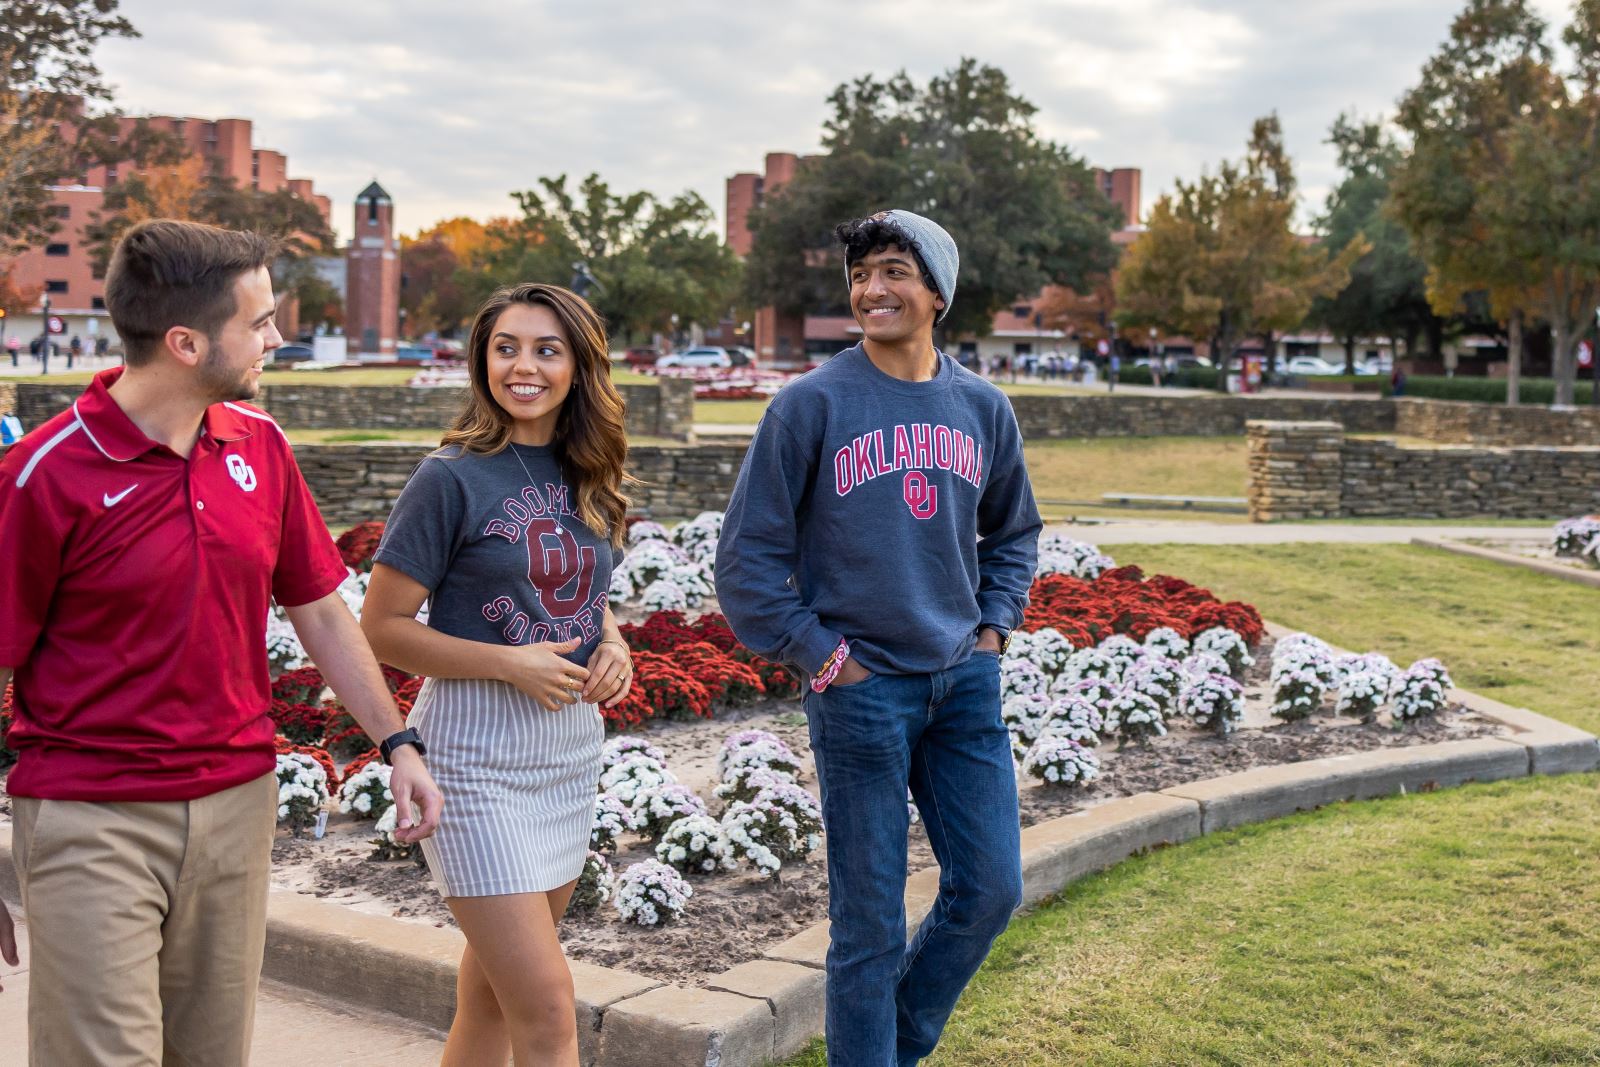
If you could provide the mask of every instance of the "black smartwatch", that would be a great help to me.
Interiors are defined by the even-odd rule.
[[[390,736],[380,743],[379,750],[384,763],[392,765],[392,754],[396,748],[407,745],[411,745],[415,747],[419,755],[426,755],[426,749],[421,737],[417,730],[413,728],[408,728]]]

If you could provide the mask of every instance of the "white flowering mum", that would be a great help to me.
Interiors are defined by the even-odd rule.
[[[644,756],[663,766],[667,760],[662,750],[644,738],[632,735],[622,735],[606,741],[602,747],[601,762],[603,772],[634,756]]]
[[[1128,667],[1124,673],[1124,684],[1152,698],[1165,713],[1175,707],[1184,682],[1184,678],[1177,661],[1157,653],[1147,652]]]
[[[1107,730],[1119,738],[1119,748],[1131,743],[1145,745],[1153,737],[1164,736],[1167,732],[1161,708],[1154,699],[1130,687],[1122,687],[1102,708]]]
[[[1200,679],[1212,674],[1231,675],[1229,663],[1221,656],[1214,652],[1193,652],[1183,660],[1180,669],[1186,681]]]
[[[392,767],[379,761],[372,761],[344,781],[339,790],[339,812],[375,819],[381,816],[395,800],[389,786]]]
[[[273,606],[268,613],[265,630],[265,642],[268,661],[271,666],[280,671],[294,670],[307,665],[309,660],[296,631],[281,607]]]
[[[1254,664],[1254,659],[1249,652],[1249,647],[1242,635],[1228,627],[1218,626],[1208,629],[1195,636],[1191,644],[1191,653],[1207,652],[1217,655],[1226,661],[1229,675],[1237,679],[1243,676],[1244,671]]]
[[[1025,694],[1006,698],[1002,701],[1001,710],[1002,720],[1013,737],[1014,748],[1020,740],[1023,753],[1038,735],[1042,720],[1048,715],[1051,705],[1051,698],[1045,694]]]
[[[1190,642],[1175,629],[1168,627],[1156,627],[1146,634],[1143,645],[1148,650],[1173,659],[1182,660],[1190,651]]]
[[[718,755],[717,766],[719,777],[723,782],[731,781],[739,769],[750,767],[757,767],[778,771],[797,781],[801,775],[800,759],[789,746],[775,736],[769,735],[731,746],[726,743]]]
[[[631,573],[625,566],[619,565],[613,569],[610,583],[608,587],[608,596],[611,601],[617,603],[626,603],[632,600],[637,593],[631,577]]]
[[[1236,729],[1244,714],[1244,688],[1224,671],[1209,674],[1188,677],[1179,697],[1179,711],[1199,727],[1209,729],[1224,737]]]
[[[705,600],[714,595],[714,580],[710,569],[699,563],[687,562],[674,567],[666,578],[683,592],[689,608],[699,608]]]
[[[336,591],[355,617],[360,618],[370,578],[370,573],[347,568],[346,578],[336,587]]]
[[[589,848],[598,852],[615,852],[621,835],[634,831],[636,824],[636,817],[632,808],[621,799],[608,792],[597,792],[595,800],[595,806]]]
[[[720,822],[707,815],[689,815],[675,821],[667,828],[655,850],[658,859],[684,874],[707,874],[736,868],[738,861],[731,844]]]
[[[1326,684],[1313,665],[1287,667],[1280,673],[1275,660],[1273,682],[1274,702],[1271,708],[1272,715],[1285,721],[1298,721],[1309,717],[1319,710],[1327,689]]]
[[[796,783],[795,776],[763,764],[754,763],[733,768],[727,780],[714,788],[713,797],[725,804],[751,800],[764,789],[770,786]]]
[[[1552,544],[1558,556],[1580,557],[1594,551],[1595,544],[1600,543],[1600,516],[1580,516],[1559,521],[1555,525],[1552,536]]]
[[[1375,716],[1388,697],[1392,684],[1391,680],[1376,672],[1359,670],[1342,675],[1337,684],[1335,710],[1336,714],[1369,720]]]
[[[709,544],[714,547],[720,538],[724,520],[724,512],[707,511],[701,513],[692,519],[678,524],[672,531],[672,540],[685,550],[693,546]]]
[[[1005,658],[1001,664],[1000,677],[1002,701],[1013,697],[1022,696],[1042,695],[1048,693],[1051,681],[1048,675],[1037,665],[1030,660]]]
[[[569,901],[569,907],[581,911],[593,911],[613,897],[615,882],[615,876],[607,856],[592,850],[587,853],[584,865]]]
[[[651,927],[662,925],[680,916],[693,891],[681,874],[659,860],[648,860],[628,866],[617,879],[614,904],[623,921]]]
[[[1099,759],[1091,749],[1073,739],[1051,734],[1040,737],[1029,750],[1023,761],[1023,769],[1032,776],[1050,785],[1082,785],[1099,776]]]
[[[648,756],[632,755],[603,772],[600,781],[600,789],[615,796],[631,808],[636,808],[635,802],[641,791],[677,782],[677,778],[658,761]]]
[[[769,804],[784,808],[794,814],[802,827],[814,827],[820,832],[822,821],[821,804],[817,797],[802,787],[791,783],[776,783],[763,789],[751,803],[758,805]]]
[[[1407,722],[1421,717],[1434,715],[1446,706],[1445,688],[1435,679],[1424,673],[1413,674],[1409,670],[1402,678],[1394,693],[1390,706],[1393,726],[1398,729]]]
[[[420,845],[400,841],[395,835],[397,827],[398,808],[391,804],[377,820],[373,828],[376,836],[370,839],[375,848],[371,858],[380,859],[414,859],[421,863]]]
[[[632,805],[637,831],[653,839],[658,839],[674,821],[689,815],[708,815],[709,811],[701,798],[686,786],[675,782],[638,791]]]
[[[671,541],[671,535],[664,525],[653,521],[645,520],[633,524],[628,528],[627,541],[630,546],[642,545],[647,542],[667,543]]]
[[[1111,634],[1102,640],[1097,647],[1100,654],[1112,660],[1117,666],[1119,677],[1144,654],[1144,648],[1137,640],[1125,634]]]
[[[1336,689],[1346,678],[1359,674],[1375,674],[1384,679],[1389,686],[1400,677],[1401,671],[1389,658],[1377,652],[1368,652],[1363,654],[1352,654],[1336,656],[1333,661],[1333,685]]]
[[[1014,631],[1006,658],[1028,660],[1052,678],[1060,674],[1065,667],[1067,660],[1075,650],[1071,642],[1054,627],[1047,627],[1034,631]]]
[[[652,612],[669,611],[686,611],[689,607],[689,598],[685,591],[674,581],[663,578],[651,582],[639,596],[639,603],[644,609]]]
[[[1419,676],[1428,678],[1438,684],[1443,691],[1454,687],[1453,681],[1441,661],[1432,657],[1416,660],[1404,673],[1396,679],[1396,683],[1403,683],[1406,679]]]
[[[1074,698],[1087,701],[1103,711],[1110,700],[1116,695],[1120,687],[1118,683],[1112,679],[1096,677],[1086,678],[1080,681],[1067,681],[1064,674],[1052,688],[1051,696],[1055,698]]]
[[[785,863],[802,858],[819,847],[821,839],[821,824],[802,823],[792,810],[774,803],[763,802],[759,798],[753,802],[732,804],[722,818],[722,825],[737,857],[748,863],[759,873],[768,877],[776,877]]]
[[[1095,678],[1116,682],[1121,678],[1122,661],[1098,648],[1076,650],[1068,659],[1060,677],[1071,683],[1076,683]]]
[[[1309,671],[1315,674],[1324,688],[1331,686],[1336,678],[1335,656],[1330,647],[1319,639],[1305,634],[1295,634],[1278,642],[1272,651],[1271,678],[1275,687],[1281,677]]]
[[[321,808],[330,798],[327,774],[315,758],[299,753],[279,753],[276,757],[276,773],[279,786],[277,816],[277,821],[286,825],[297,834],[313,825]]]
[[[1116,566],[1115,561],[1100,551],[1095,545],[1075,540],[1062,534],[1048,534],[1039,539],[1037,553],[1038,559],[1036,573],[1040,576],[1059,573],[1091,581]]]
[[[1100,744],[1102,734],[1106,729],[1104,717],[1096,704],[1080,695],[1071,695],[1053,699],[1040,719],[1038,737],[1050,735],[1067,738],[1091,747]]]

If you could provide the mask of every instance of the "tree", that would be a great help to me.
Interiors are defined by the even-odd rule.
[[[1216,175],[1204,175],[1192,184],[1179,181],[1175,192],[1158,200],[1143,235],[1126,253],[1118,278],[1118,323],[1123,326],[1154,326],[1169,333],[1208,338],[1218,371],[1218,387],[1225,389],[1228,366],[1243,340],[1254,335],[1268,339],[1303,322],[1315,298],[1334,294],[1348,283],[1350,266],[1370,249],[1363,239],[1355,238],[1336,251],[1303,240],[1290,228],[1296,205],[1294,170],[1283,146],[1281,128],[1275,114],[1256,121],[1243,161],[1222,163]]]
[[[101,206],[84,227],[83,241],[97,275],[103,275],[118,239],[136,224],[149,218],[167,218],[208,223],[233,229],[255,231],[278,239],[280,247],[280,268],[274,272],[276,282],[287,289],[287,264],[317,254],[332,254],[335,236],[317,205],[285,189],[272,192],[246,188],[224,174],[203,174],[203,161],[193,156],[175,165],[133,174],[106,190]]]
[[[1394,194],[1398,212],[1429,264],[1429,290],[1436,308],[1449,308],[1466,292],[1485,291],[1496,316],[1509,322],[1508,402],[1516,402],[1524,320],[1535,315],[1549,323],[1553,336],[1557,403],[1572,403],[1575,390],[1577,340],[1600,296],[1600,0],[1579,0],[1563,37],[1572,57],[1568,70],[1558,70],[1545,37],[1547,26],[1525,0],[1471,0],[1453,23],[1450,38],[1424,67],[1419,84],[1402,99],[1398,121],[1413,136],[1413,150],[1395,177]]]
[[[901,208],[933,217],[956,237],[961,260],[956,299],[943,326],[952,334],[988,332],[995,312],[1054,283],[1086,291],[1117,262],[1110,236],[1121,214],[1095,187],[1087,167],[1066,148],[1040,138],[1032,124],[1037,108],[1013,91],[1003,71],[968,58],[919,89],[903,71],[884,81],[867,75],[838,87],[828,99],[833,114],[824,122],[824,154],[804,161],[793,179],[750,214],[754,243],[746,265],[746,292],[751,302],[797,314],[842,308],[846,295],[841,259],[833,249],[831,233],[836,223],[887,208]]]
[[[1335,145],[1344,178],[1330,194],[1317,228],[1328,247],[1343,247],[1362,237],[1372,248],[1352,265],[1349,283],[1333,296],[1319,297],[1313,304],[1309,319],[1333,333],[1345,347],[1345,373],[1354,374],[1354,344],[1359,337],[1378,335],[1406,337],[1407,352],[1413,351],[1418,334],[1427,329],[1431,338],[1438,335],[1426,290],[1426,266],[1416,254],[1408,235],[1393,215],[1388,195],[1391,176],[1403,157],[1400,147],[1379,122],[1361,122],[1341,115],[1331,127],[1328,143]]]
[[[434,236],[421,240],[403,240],[401,250],[402,277],[400,302],[414,334],[434,332],[449,334],[458,329],[472,310],[472,304],[459,277],[461,266],[456,254],[444,238]]]
[[[531,280],[570,286],[580,262],[601,285],[587,297],[607,321],[611,331],[627,341],[636,333],[667,329],[674,314],[684,323],[717,321],[730,307],[739,287],[740,263],[716,235],[712,210],[696,193],[686,192],[664,201],[647,192],[616,194],[594,173],[569,191],[566,175],[540,179],[537,188],[513,193],[523,217],[488,227],[483,246],[462,275],[470,296],[480,298],[498,285]]]
[[[13,255],[44,242],[59,226],[52,208],[51,187],[78,181],[87,168],[130,160],[142,165],[176,161],[180,153],[177,141],[142,122],[122,123],[114,112],[94,112],[111,97],[92,56],[97,44],[106,37],[137,37],[137,30],[117,12],[118,0],[7,0],[0,26],[0,255]]]

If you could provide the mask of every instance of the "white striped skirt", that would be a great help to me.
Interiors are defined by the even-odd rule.
[[[427,678],[407,720],[424,738],[427,765],[445,800],[436,834],[421,842],[426,862],[443,897],[467,897],[550,891],[574,880],[581,872],[588,849],[601,764],[604,724],[596,704],[581,702],[551,713],[512,685],[492,680]]]

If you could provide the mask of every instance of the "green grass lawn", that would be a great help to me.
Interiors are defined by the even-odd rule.
[[[1106,508],[1097,504],[1104,492],[1121,492],[1191,496],[1245,496],[1247,478],[1247,444],[1243,437],[1178,437],[1059,439],[1025,443],[1026,462],[1042,514],[1049,520],[1073,516],[1088,517],[1197,518],[1209,521],[1246,522],[1246,515],[1172,510]],[[1091,502],[1090,506],[1052,502]]]
[[[411,367],[371,367],[365,368],[314,370],[269,370],[263,373],[261,384],[268,385],[400,386],[408,384],[421,368]],[[28,376],[0,379],[5,382],[68,385],[85,385],[92,379],[93,371],[74,371],[57,374]],[[619,368],[613,368],[612,379],[615,384],[654,384],[657,379]]]
[[[1600,1064],[1600,958],[1592,932],[1600,916],[1593,843],[1600,834],[1600,775],[1506,782],[1335,807],[1221,834],[1140,857],[1081,882],[1011,925],[959,1007],[929,1067],[1190,1064]],[[1399,661],[1437,653],[1461,685],[1584,727],[1600,728],[1600,598],[1590,589],[1472,559],[1406,546],[1128,546],[1112,549],[1118,561],[1191,578],[1223,596],[1250,599],[1269,617],[1359,650],[1378,648]],[[820,1041],[789,1067],[822,1067]]]

